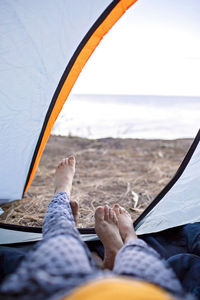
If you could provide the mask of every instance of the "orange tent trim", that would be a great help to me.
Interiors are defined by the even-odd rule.
[[[116,1],[117,3],[114,7],[102,22],[93,33],[87,42],[81,50],[74,63],[67,77],[64,82],[56,100],[50,116],[49,117],[48,121],[39,146],[37,153],[32,163],[24,190],[26,193],[33,179],[42,155],[44,149],[50,135],[53,126],[60,112],[70,93],[72,88],[78,77],[82,69],[95,49],[98,45],[104,36],[118,20],[125,12],[130,6],[134,4],[137,0],[122,0]]]

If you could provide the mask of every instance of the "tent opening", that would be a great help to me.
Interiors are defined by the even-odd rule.
[[[74,195],[81,203],[81,212],[80,227],[92,227],[94,223],[92,218],[95,206],[103,203],[112,204],[117,201],[123,204],[127,205],[135,220],[172,178],[192,143],[192,139],[198,130],[199,88],[197,82],[198,65],[197,52],[199,40],[197,36],[199,28],[199,21],[195,12],[195,5],[188,10],[186,2],[180,1],[179,5],[166,2],[161,5],[156,1],[150,5],[147,0],[137,2],[110,31],[98,47],[83,70],[53,129],[54,136],[50,137],[43,154],[40,164],[33,181],[23,200],[1,205],[5,212],[0,218],[1,222],[41,228],[46,207],[53,193],[53,179],[54,169],[58,161],[66,154],[76,153],[77,159],[77,172],[74,183]],[[177,11],[185,12],[177,15]]]

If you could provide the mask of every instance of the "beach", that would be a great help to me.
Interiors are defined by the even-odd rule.
[[[68,137],[51,135],[45,148],[37,171],[31,186],[23,199],[12,202],[1,206],[4,212],[0,217],[0,222],[30,226],[42,226],[44,216],[47,206],[51,199],[54,193],[54,180],[55,168],[60,160],[64,157],[74,154],[76,158],[76,170],[71,197],[79,202],[80,210],[78,227],[82,228],[94,226],[94,211],[97,206],[107,204],[111,206],[115,203],[118,203],[127,209],[131,215],[134,221],[171,179],[174,175],[193,141],[189,138],[185,139],[165,140],[158,139],[152,140],[148,139],[114,138],[91,139],[69,136]]]

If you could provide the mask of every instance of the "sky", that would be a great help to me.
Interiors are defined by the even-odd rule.
[[[102,40],[100,44],[94,52],[81,73],[72,91],[72,94],[112,94],[145,95],[192,96],[200,96],[200,2],[199,0],[138,0],[122,17]]]

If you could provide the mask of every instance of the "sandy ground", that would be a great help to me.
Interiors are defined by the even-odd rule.
[[[54,178],[55,168],[58,162],[64,157],[75,154],[77,162],[72,194],[73,198],[79,201],[80,205],[80,210],[79,227],[93,227],[94,223],[94,211],[96,206],[107,204],[112,206],[114,203],[118,203],[126,208],[131,214],[134,221],[162,189],[171,179],[182,161],[192,142],[192,139],[185,139],[169,141],[165,140],[116,139],[110,138],[94,140],[85,139],[77,137],[71,137],[51,136],[47,144],[33,182],[28,192],[22,200],[2,205],[4,212],[0,217],[0,222],[32,226],[42,226],[44,215],[48,204],[54,192]]]

